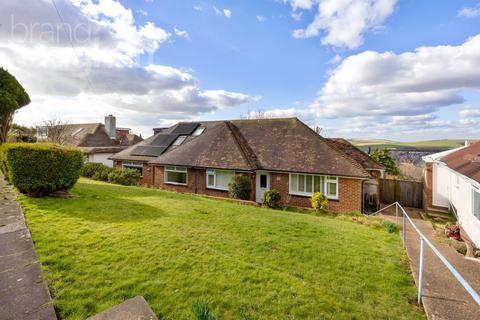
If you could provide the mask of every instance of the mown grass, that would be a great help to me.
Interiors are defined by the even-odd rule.
[[[160,319],[192,319],[192,305],[199,300],[208,301],[220,319],[415,319],[424,318],[422,310],[410,302],[415,300],[415,289],[398,236],[380,228],[375,228],[332,216],[319,216],[258,208],[199,196],[185,195],[153,189],[121,186],[81,179],[72,191],[77,197],[69,199],[20,197],[35,244],[59,315],[65,319],[84,319],[137,295],[144,296]]]

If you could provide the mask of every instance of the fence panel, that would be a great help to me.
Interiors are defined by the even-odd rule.
[[[423,183],[421,182],[404,180],[388,179],[380,179],[380,197],[382,203],[390,203],[397,202],[404,206],[408,207],[421,208],[423,207]]]

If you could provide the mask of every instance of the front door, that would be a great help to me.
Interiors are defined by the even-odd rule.
[[[257,172],[256,177],[256,201],[259,203],[263,202],[262,201],[262,197],[264,192],[270,189],[270,174],[267,172]]]

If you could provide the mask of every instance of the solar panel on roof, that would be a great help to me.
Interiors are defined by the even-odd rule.
[[[138,146],[132,150],[132,155],[141,156],[150,156],[154,157],[159,156],[167,149],[167,146]]]
[[[155,146],[164,146],[168,147],[173,141],[175,141],[178,136],[178,134],[160,134],[152,140],[150,144],[150,145]]]
[[[181,123],[177,125],[177,126],[172,132],[172,134],[185,135],[191,135],[200,124],[198,123]]]

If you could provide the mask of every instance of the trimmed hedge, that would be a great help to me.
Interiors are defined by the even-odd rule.
[[[121,185],[130,186],[137,185],[138,183],[138,179],[140,178],[140,174],[137,170],[133,169],[122,169],[120,170],[114,170],[108,174],[108,182]]]
[[[95,180],[101,181],[128,186],[137,185],[140,177],[140,173],[136,170],[132,169],[119,169],[111,168],[107,166],[100,163],[87,163],[83,165],[81,172],[81,176]]]
[[[69,148],[51,144],[43,144],[14,143],[0,145],[0,168],[4,174],[6,179],[16,187],[21,192],[34,197],[43,196],[58,190],[67,190],[73,187],[80,176],[80,170],[83,164],[83,154],[79,149]]]

